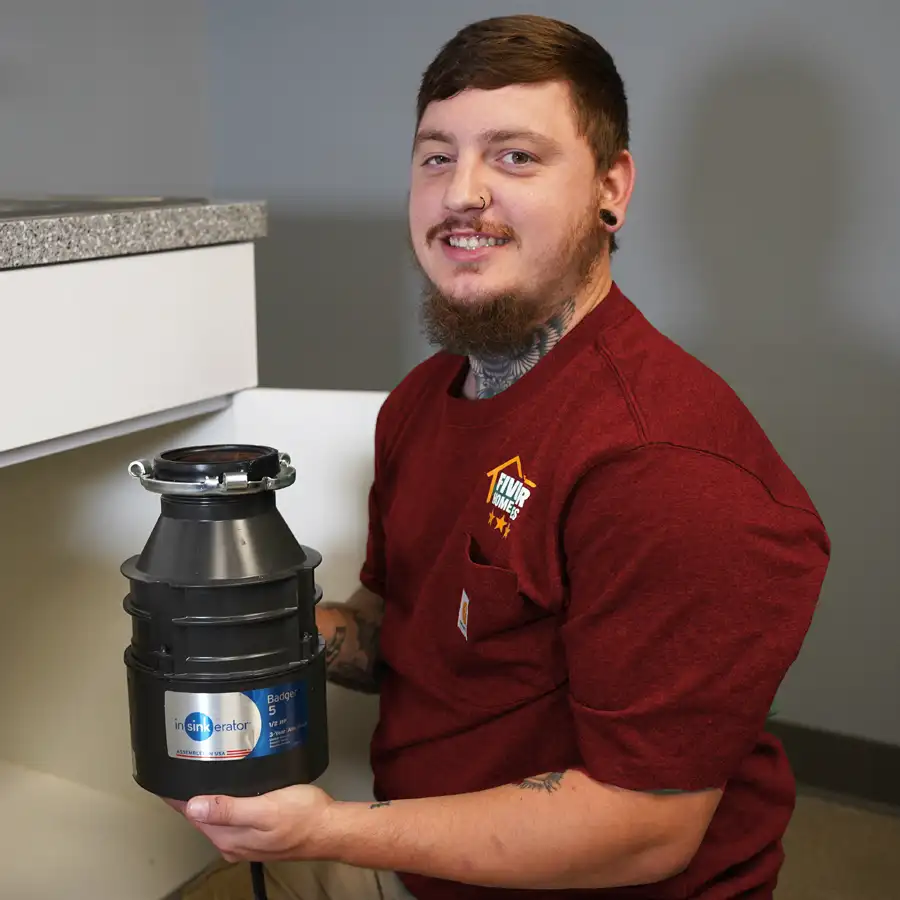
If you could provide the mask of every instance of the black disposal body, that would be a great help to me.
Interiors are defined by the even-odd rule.
[[[179,448],[129,465],[129,472],[149,490],[160,495],[161,513],[142,552],[121,565],[130,587],[123,604],[132,621],[132,639],[124,654],[127,676],[134,778],[141,787],[158,796],[182,800],[201,794],[255,795],[318,778],[328,765],[324,646],[315,625],[315,607],[322,594],[313,577],[321,554],[298,543],[276,507],[276,490],[291,485],[297,476],[288,456],[270,447],[247,445],[216,445]]]

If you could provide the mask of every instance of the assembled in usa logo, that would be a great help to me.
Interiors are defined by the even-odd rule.
[[[516,456],[490,471],[486,473],[490,480],[487,498],[487,502],[491,508],[489,512],[489,524],[506,538],[509,534],[511,523],[517,519],[536,485],[524,473],[520,457]]]

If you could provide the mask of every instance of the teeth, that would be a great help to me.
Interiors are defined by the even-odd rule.
[[[490,247],[506,244],[508,241],[505,239],[500,239],[492,237],[483,237],[469,236],[465,237],[451,236],[449,239],[449,244],[454,247],[465,249],[474,250],[479,248]]]

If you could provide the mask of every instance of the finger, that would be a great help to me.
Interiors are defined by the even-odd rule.
[[[180,801],[168,798],[162,798],[165,803],[170,807],[176,811],[183,814],[185,810],[186,805],[186,801]]]
[[[267,831],[274,826],[273,818],[274,807],[271,801],[264,796],[240,798],[221,795],[193,797],[186,805],[185,815],[190,821],[212,825],[243,826]]]

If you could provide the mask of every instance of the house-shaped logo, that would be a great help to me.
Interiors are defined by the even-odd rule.
[[[502,533],[503,537],[508,537],[511,523],[517,519],[536,484],[525,476],[520,457],[516,456],[486,473],[490,480],[487,496],[487,502],[491,508],[489,515],[489,524]]]

